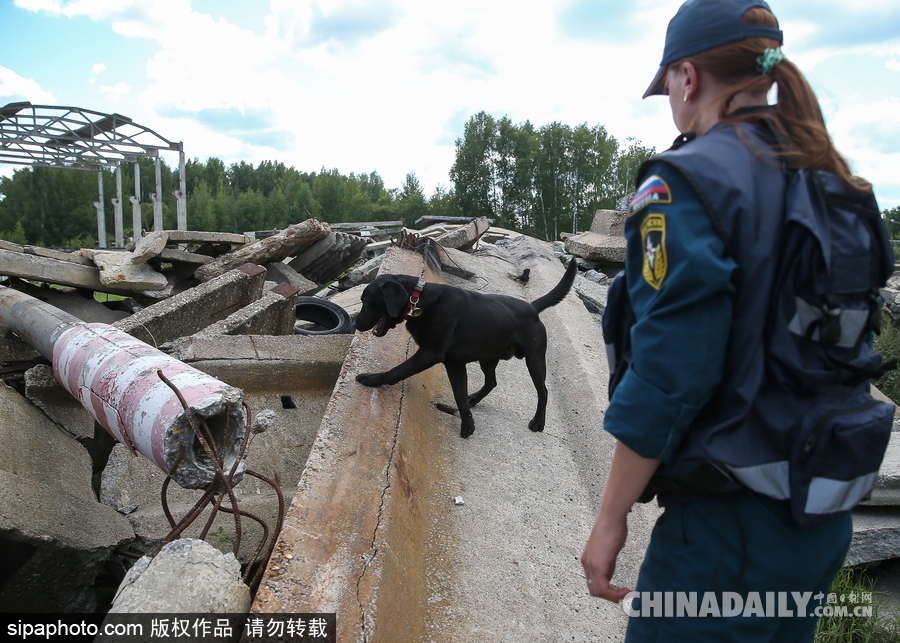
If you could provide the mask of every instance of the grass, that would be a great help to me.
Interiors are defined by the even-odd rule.
[[[900,640],[900,614],[889,606],[874,590],[874,579],[863,570],[851,568],[842,568],[832,584],[831,593],[836,597],[832,607],[849,609],[847,614],[823,616],[819,619],[813,643],[891,643]]]
[[[886,312],[883,316],[881,333],[875,336],[874,345],[875,350],[881,353],[884,363],[896,358],[900,363],[900,329]],[[873,383],[878,389],[896,403],[900,404],[900,369],[896,369],[885,374]]]
[[[832,584],[832,592],[838,600],[836,605],[847,606],[852,614],[854,606],[871,606],[871,614],[840,616],[823,616],[818,622],[814,643],[888,643],[900,641],[900,613],[874,591],[874,579],[863,570],[843,567]],[[874,348],[881,353],[885,363],[893,359],[900,361],[900,329],[885,312],[883,316],[881,333],[875,337]],[[895,403],[900,403],[900,368],[887,373],[872,383]],[[870,596],[872,600],[861,600]]]

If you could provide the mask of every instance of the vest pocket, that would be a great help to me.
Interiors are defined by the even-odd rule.
[[[880,466],[889,440],[893,422],[894,406],[871,398],[867,384],[844,398],[821,394],[809,413],[802,420],[793,445],[789,470],[791,505],[796,521],[803,526],[821,523],[838,513],[849,510],[868,495],[875,484]]]

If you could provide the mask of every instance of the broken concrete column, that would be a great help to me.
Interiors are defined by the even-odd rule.
[[[88,454],[75,439],[57,426],[38,409],[5,384],[0,383],[0,442],[3,446],[3,456],[0,460],[0,544],[4,559],[4,573],[0,582],[0,604],[6,612],[92,612],[97,607],[93,587],[102,566],[113,551],[133,538],[133,532],[126,518],[112,509],[97,502],[91,485],[92,465]]]
[[[183,487],[206,488],[215,479],[217,472],[207,452],[214,447],[224,462],[225,471],[235,470],[233,481],[239,483],[243,470],[241,442],[245,433],[246,415],[241,392],[171,357],[134,337],[106,324],[87,324],[68,314],[16,290],[0,287],[0,317],[11,330],[52,361],[54,376],[115,439],[152,461]],[[201,433],[195,432],[195,423],[202,420],[208,427],[212,444],[204,445]]]
[[[182,337],[189,336],[224,318],[261,297],[264,285],[265,271],[262,267],[247,263],[239,269],[230,271],[191,289],[154,304],[114,324],[119,329],[156,347]]]
[[[181,539],[166,544],[154,558],[143,557],[130,569],[121,583],[109,613],[114,614],[156,613],[175,614],[238,614],[248,612],[251,600],[250,590],[241,579],[239,563],[233,554],[223,554],[203,540]]]
[[[249,262],[262,265],[296,255],[326,236],[330,230],[328,224],[314,219],[310,219],[291,226],[275,235],[255,242],[221,256],[213,261],[198,268],[194,274],[199,281],[207,281],[216,277],[233,268]]]

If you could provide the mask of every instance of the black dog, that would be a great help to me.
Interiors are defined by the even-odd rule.
[[[573,258],[561,281],[549,293],[530,303],[508,296],[482,294],[443,284],[426,283],[408,275],[379,275],[362,293],[362,308],[355,323],[356,330],[365,331],[373,329],[375,336],[380,337],[406,319],[409,332],[419,347],[412,357],[386,372],[359,374],[355,380],[367,386],[391,385],[440,363],[445,366],[462,421],[461,436],[467,439],[474,431],[474,422],[470,408],[482,400],[496,385],[495,369],[501,359],[524,358],[538,395],[538,407],[528,427],[535,432],[544,430],[547,399],[545,354],[547,343],[546,330],[538,315],[542,311],[561,302],[572,286],[578,268]],[[478,361],[485,377],[484,387],[468,396],[466,363]]]

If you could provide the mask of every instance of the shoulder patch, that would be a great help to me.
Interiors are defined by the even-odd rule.
[[[665,244],[666,238],[666,220],[663,214],[649,214],[641,224],[640,230],[643,248],[643,267],[642,274],[648,285],[657,290],[661,287],[667,273],[667,256]]]
[[[651,175],[641,184],[631,202],[629,209],[629,216],[639,211],[650,204],[666,204],[672,202],[672,195],[668,185],[663,178],[658,175]]]

